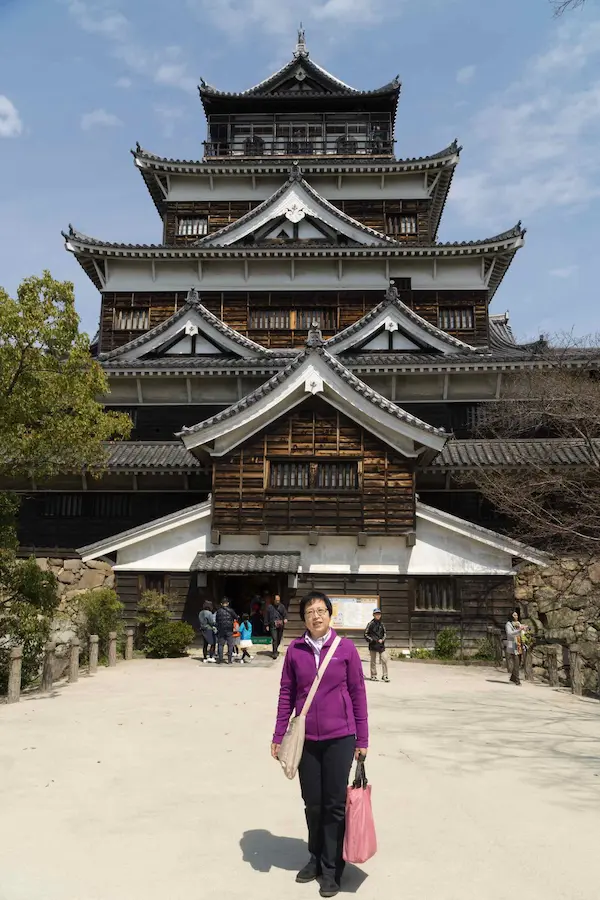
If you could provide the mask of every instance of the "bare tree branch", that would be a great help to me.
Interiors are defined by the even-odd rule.
[[[584,6],[587,0],[551,0],[554,10],[555,17],[561,17],[565,12]]]

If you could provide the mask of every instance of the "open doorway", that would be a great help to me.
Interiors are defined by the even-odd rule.
[[[286,599],[284,595],[285,586],[283,576],[263,574],[248,574],[244,575],[219,575],[214,586],[214,595],[217,602],[224,596],[228,597],[231,607],[241,616],[245,613],[249,614],[252,624],[254,637],[268,636],[264,623],[266,607],[275,595],[280,595],[285,605]]]

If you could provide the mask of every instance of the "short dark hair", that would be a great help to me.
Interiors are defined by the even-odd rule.
[[[245,613],[244,612],[242,619],[243,617],[243,621],[248,621],[249,619],[249,614]]]
[[[330,616],[332,615],[333,611],[332,603],[328,596],[324,592],[316,591],[310,591],[300,600],[300,617],[304,622],[305,618],[305,613],[306,607],[311,605],[316,600],[321,600],[325,605]]]
[[[212,601],[206,600],[203,604],[203,610],[212,610],[213,606],[213,605]]]
[[[224,605],[229,604],[229,598],[227,597],[223,597],[221,601],[221,605]]]

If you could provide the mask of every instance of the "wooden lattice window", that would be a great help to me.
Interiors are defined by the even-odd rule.
[[[143,331],[149,328],[149,308],[134,308],[128,307],[126,308],[118,308],[114,309],[113,328],[117,331]]]
[[[454,579],[450,578],[441,578],[437,579],[428,579],[420,580],[417,584],[416,590],[415,611],[439,612],[456,611],[457,607],[457,600],[456,583]]]
[[[291,311],[280,309],[258,309],[251,310],[249,318],[249,327],[252,329],[265,330],[289,330],[291,326]]]
[[[315,321],[322,330],[335,330],[337,326],[337,311],[334,307],[325,309],[258,309],[250,311],[249,322],[249,329],[266,330],[301,330],[308,331]]]
[[[195,216],[197,217],[178,218],[178,236],[205,236],[208,232],[208,216]]]
[[[357,490],[359,486],[358,461],[340,461],[306,462],[288,460],[286,461],[270,461],[268,485],[270,490],[293,491],[350,491]]]
[[[92,515],[99,518],[127,518],[131,516],[132,506],[131,494],[99,494],[93,496],[93,504]]]
[[[461,307],[459,308],[444,308],[439,310],[439,327],[445,330],[462,331],[474,330],[474,311],[473,307]]]
[[[388,216],[388,234],[411,236],[416,236],[418,225],[416,215],[397,215],[397,216]]]
[[[337,311],[334,307],[329,309],[300,309],[295,311],[295,328],[299,330],[309,330],[313,323],[317,321],[319,328],[325,330],[335,330],[337,325]]]

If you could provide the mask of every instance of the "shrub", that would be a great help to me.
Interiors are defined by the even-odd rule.
[[[431,650],[424,648],[415,648],[410,651],[410,659],[430,659],[434,658],[434,654]]]
[[[44,645],[49,638],[50,630],[50,619],[46,616],[41,615],[35,607],[27,602],[13,604],[9,614],[2,618],[2,630],[6,630],[7,639],[0,639],[0,694],[7,692],[10,658],[10,649],[23,643],[23,652],[21,678],[21,686],[24,687],[32,683],[39,676],[44,656]]]
[[[158,623],[147,629],[145,637],[145,650],[148,655],[155,658],[170,658],[185,655],[187,648],[194,642],[195,632],[192,626],[184,622],[164,621]]]
[[[108,652],[109,632],[116,632],[120,640],[123,641],[124,627],[122,616],[123,606],[114,590],[107,588],[85,591],[79,597],[80,607],[84,617],[84,621],[80,636],[86,643],[90,635],[95,634],[99,636],[99,649],[101,657],[106,657]]]
[[[476,651],[472,657],[474,660],[491,661],[496,661],[497,657],[497,651],[494,642],[490,637],[486,637],[478,643]]]
[[[448,628],[444,628],[437,636],[435,644],[435,656],[440,659],[445,659],[447,660],[454,659],[460,647],[460,639],[456,629]]]
[[[172,621],[173,611],[178,600],[177,596],[149,590],[142,593],[139,602],[137,620],[138,625],[137,632],[137,646],[146,650],[146,636],[151,629],[158,625],[167,624]]]

